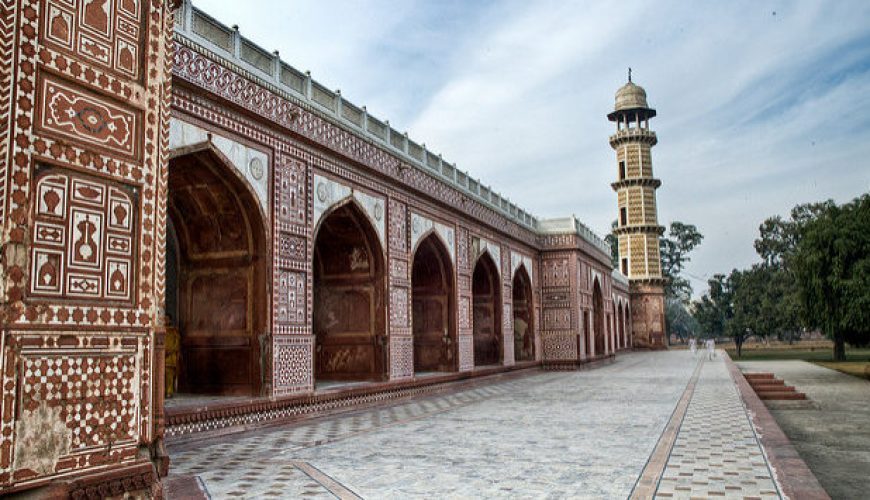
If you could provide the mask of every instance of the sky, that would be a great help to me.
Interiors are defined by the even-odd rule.
[[[678,221],[696,225],[705,237],[686,269],[698,297],[711,275],[749,266],[758,260],[753,247],[760,223],[770,215],[786,215],[795,204],[832,198],[841,204],[870,190],[870,1],[780,1],[680,2],[668,0],[615,2],[455,0],[283,0],[194,0],[194,5],[228,25],[238,24],[243,35],[270,51],[279,50],[282,58],[298,70],[311,70],[312,77],[403,132],[541,219],[573,214],[603,236],[617,215],[616,196],[610,187],[617,174],[615,156],[607,141],[615,126],[605,118],[613,108],[615,91],[627,81],[627,68],[632,67],[633,81],[646,89],[649,103],[659,114],[650,122],[660,141],[653,151],[654,174],[664,183],[658,191],[659,223]]]

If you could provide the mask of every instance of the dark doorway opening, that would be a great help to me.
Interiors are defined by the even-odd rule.
[[[268,281],[268,254],[263,219],[252,191],[220,154],[208,147],[170,159],[169,165],[166,291],[168,326],[178,329],[180,340],[180,354],[177,383],[179,392],[202,394],[237,395],[259,395],[264,383],[260,344],[266,340],[268,325],[268,288],[261,285]]]
[[[414,358],[414,372],[456,371],[456,347],[454,311],[453,274],[450,258],[446,248],[434,232],[419,243],[413,258],[412,275],[412,303]]]
[[[385,279],[383,256],[376,233],[364,214],[355,203],[349,202],[327,214],[320,224],[315,241],[313,260],[314,294],[313,326],[316,338],[315,381],[356,381],[385,380],[386,374]]]
[[[593,323],[595,347],[595,355],[598,356],[605,354],[605,337],[606,333],[604,327],[604,321],[603,298],[600,283],[596,280],[594,284],[593,295]]]
[[[496,265],[488,254],[484,253],[478,260],[474,270],[472,282],[473,302],[473,326],[474,356],[475,366],[481,366],[501,364],[503,355],[501,321],[501,288]]]
[[[531,281],[523,265],[517,271],[513,280],[513,303],[514,353],[516,361],[533,361],[535,357],[535,350],[533,315],[533,305]]]

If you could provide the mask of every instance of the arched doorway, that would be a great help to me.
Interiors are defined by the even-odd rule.
[[[340,380],[384,380],[386,375],[385,284],[384,261],[377,235],[363,212],[352,202],[347,202],[326,215],[320,224],[315,241],[313,259],[314,294],[313,325],[316,338],[315,381]]]
[[[472,281],[473,303],[473,324],[474,358],[475,366],[497,365],[501,363],[503,350],[502,343],[501,320],[501,289],[499,276],[496,265],[486,252],[478,260],[475,266]]]
[[[619,347],[623,349],[627,348],[627,340],[625,334],[624,307],[622,303],[620,303],[618,311],[618,327]]]
[[[177,384],[179,392],[236,395],[260,395],[265,361],[260,346],[266,339],[268,327],[268,269],[269,255],[263,218],[252,191],[219,154],[210,148],[203,148],[171,159],[169,164],[166,296],[166,311],[170,324],[178,329],[180,336],[180,359]]]
[[[534,346],[533,303],[531,281],[524,266],[520,266],[514,276],[512,289],[513,297],[514,355],[516,361],[531,361],[535,359]]]
[[[603,300],[601,288],[597,278],[594,283],[593,292],[593,321],[594,351],[596,356],[600,356],[605,354],[605,322],[603,306]]]
[[[453,273],[450,259],[447,249],[434,232],[420,242],[414,254],[412,270],[412,326],[414,349],[414,372],[456,371],[456,347],[454,312]]]

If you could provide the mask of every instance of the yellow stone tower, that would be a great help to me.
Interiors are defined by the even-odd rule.
[[[660,180],[653,177],[651,149],[657,142],[656,134],[649,127],[649,119],[656,116],[656,111],[648,106],[645,89],[631,82],[630,68],[628,82],[616,92],[615,110],[607,116],[609,120],[616,123],[616,133],[610,136],[610,145],[617,152],[617,180],[611,187],[617,192],[619,213],[615,233],[618,239],[619,268],[621,272],[629,278],[631,295],[631,317],[634,347],[666,348],[664,287],[665,281],[662,275],[659,239],[665,230],[657,222],[656,190],[661,184]]]

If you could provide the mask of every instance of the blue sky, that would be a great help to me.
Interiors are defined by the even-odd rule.
[[[664,183],[658,192],[660,224],[676,220],[697,225],[706,238],[687,267],[697,294],[705,290],[707,277],[756,261],[752,243],[763,218],[786,213],[794,204],[831,198],[841,203],[870,190],[870,1],[634,2],[414,0],[395,1],[263,0],[244,2],[194,0],[195,5],[227,24],[238,24],[242,33],[268,50],[279,49],[283,58],[297,69],[310,70],[315,79],[395,126],[539,217],[557,217],[573,213],[602,235],[616,216],[616,198],[609,185],[616,175],[615,160],[607,139],[614,129],[605,116],[612,108],[615,91],[625,82],[627,67],[632,66],[634,81],[644,87],[659,116],[650,123],[660,138],[652,153],[655,173]]]

